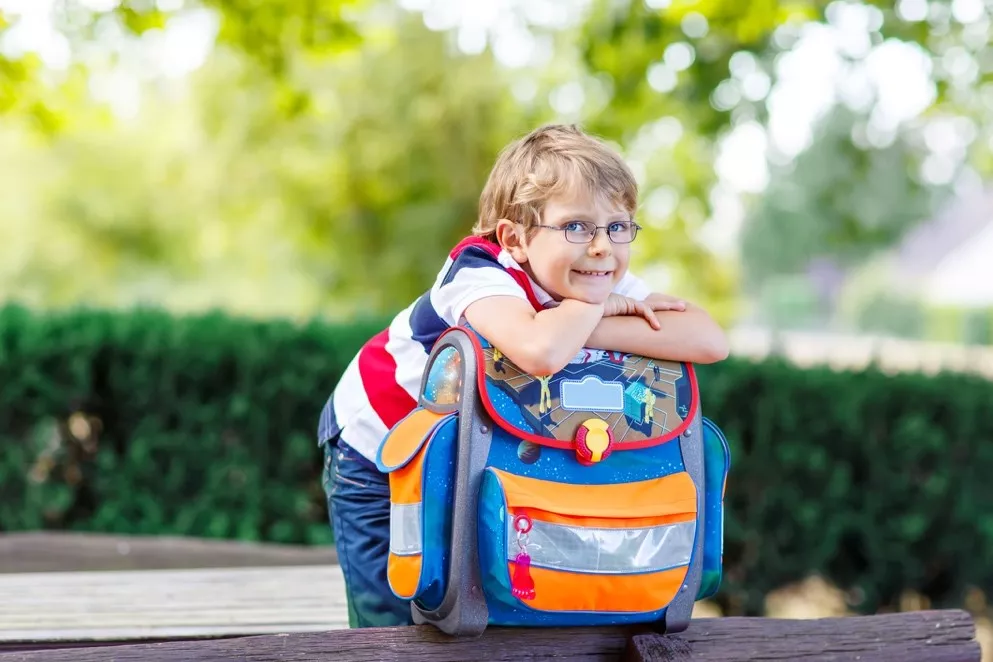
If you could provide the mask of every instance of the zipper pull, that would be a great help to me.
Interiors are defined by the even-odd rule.
[[[531,558],[527,552],[528,534],[532,527],[532,520],[526,515],[522,514],[514,518],[514,527],[517,533],[517,541],[520,551],[514,559],[514,566],[511,576],[511,589],[514,596],[522,600],[531,600],[535,598],[534,583],[530,573],[530,564]]]

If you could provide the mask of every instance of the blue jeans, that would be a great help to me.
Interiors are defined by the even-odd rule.
[[[390,589],[387,578],[387,565],[389,546],[390,508],[388,476],[378,471],[372,463],[346,444],[330,440],[324,444],[324,460],[323,483],[340,566],[344,576],[350,628],[412,625],[410,601],[397,598]]]

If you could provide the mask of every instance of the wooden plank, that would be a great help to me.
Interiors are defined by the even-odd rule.
[[[66,532],[0,533],[0,573],[164,569],[181,569],[219,567],[251,567],[337,564],[337,557],[333,546],[309,546],[186,538],[182,537],[118,535]]]
[[[616,660],[621,659],[683,659],[659,657],[635,657],[650,649],[639,636],[656,637],[634,628],[570,628],[536,629],[490,628],[478,639],[454,640],[428,626],[403,628],[381,628],[263,636],[232,639],[117,646],[109,648],[82,648],[0,654],[0,662],[85,662],[110,660],[116,662],[200,660],[204,661],[249,660],[260,662],[291,659],[296,662],[334,659],[346,662],[392,660],[440,662],[475,660],[518,662],[522,659]],[[692,621],[687,631],[673,636],[670,649],[686,658],[726,662],[794,659],[811,660],[898,660],[902,662],[979,662],[980,652],[971,618],[963,611],[930,611],[860,617],[805,620],[746,618],[701,619]]]
[[[975,624],[965,611],[945,610],[914,612],[858,617],[799,620],[742,618],[702,619],[693,621],[685,633],[665,637],[655,634],[640,634],[632,637],[624,659],[632,662],[656,662],[695,659],[725,662],[752,660],[872,660],[902,662],[980,662],[981,648],[975,638]]]
[[[91,641],[325,631],[330,629],[347,627],[347,610],[343,580],[339,566],[297,566],[293,567],[46,573],[25,573],[0,575],[0,643],[58,641]]]
[[[625,655],[625,660],[632,662],[646,662],[658,660],[664,660],[670,662],[682,662],[693,658],[692,646],[680,636],[666,636],[650,634],[634,635],[630,640]]]

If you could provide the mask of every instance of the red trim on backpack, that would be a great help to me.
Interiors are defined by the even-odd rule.
[[[516,427],[504,419],[498,412],[488,396],[486,380],[485,359],[480,341],[475,332],[462,326],[454,326],[442,333],[439,340],[449,333],[457,330],[466,334],[474,347],[477,366],[477,389],[485,410],[494,421],[509,433],[518,438],[548,447],[570,450],[574,448],[574,441],[564,441],[531,433]],[[647,448],[659,445],[678,437],[686,431],[696,416],[699,406],[699,393],[695,369],[692,363],[684,363],[691,386],[692,400],[688,414],[684,417],[682,425],[664,435],[630,442],[618,442],[612,447],[612,452]]]

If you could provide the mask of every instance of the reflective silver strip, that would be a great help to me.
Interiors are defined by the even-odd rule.
[[[697,522],[692,521],[646,528],[618,529],[578,527],[535,521],[528,535],[526,549],[531,558],[531,565],[572,572],[606,574],[628,574],[656,572],[689,564]],[[513,517],[509,517],[507,529],[507,559],[513,559],[520,551],[516,532],[513,528]]]
[[[422,553],[422,546],[421,503],[405,504],[397,504],[391,503],[390,516],[390,533],[389,548],[391,553],[398,555],[412,555]]]

